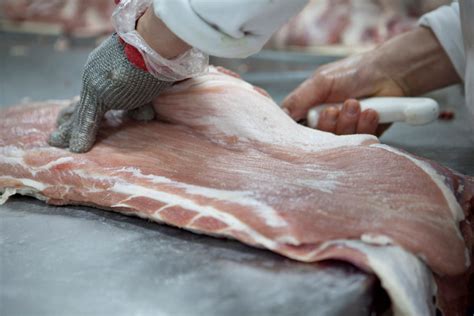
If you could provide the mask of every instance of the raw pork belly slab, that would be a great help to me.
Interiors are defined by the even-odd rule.
[[[21,105],[0,111],[0,190],[3,194],[0,203],[15,193],[31,195],[55,205],[67,204],[90,205],[134,215],[202,233],[233,238],[254,246],[263,247],[299,261],[312,262],[327,259],[345,260],[378,275],[392,300],[392,308],[396,315],[423,315],[433,313],[432,295],[436,294],[438,305],[448,314],[455,315],[457,307],[466,302],[472,246],[472,228],[470,220],[472,209],[473,179],[417,158],[394,148],[379,144],[377,138],[366,135],[339,136],[310,129],[295,123],[261,90],[225,72],[211,68],[209,72],[197,78],[177,84],[157,99],[155,104],[158,120],[146,123],[128,120],[121,112],[110,112],[104,120],[96,146],[87,154],[76,154],[46,145],[47,137],[54,128],[57,114],[68,102],[54,101]]]

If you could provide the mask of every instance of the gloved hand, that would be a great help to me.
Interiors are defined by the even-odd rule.
[[[172,82],[159,80],[147,72],[137,67],[130,62],[125,54],[124,45],[115,33],[106,40],[90,54],[85,66],[82,78],[82,89],[79,101],[73,107],[62,112],[58,118],[58,128],[50,135],[49,144],[53,146],[68,148],[70,151],[80,153],[88,151],[94,144],[99,126],[103,117],[108,110],[128,110],[134,118],[148,120],[154,118],[154,112],[151,102],[162,90],[169,86]]]
[[[154,13],[151,0],[116,0],[117,7],[114,11],[112,20],[117,33],[113,35],[91,53],[85,66],[82,79],[82,89],[79,102],[61,112],[58,119],[58,128],[50,135],[49,142],[52,146],[67,147],[73,152],[87,152],[94,143],[101,120],[108,110],[125,110],[130,112],[135,119],[148,120],[154,118],[154,113],[151,101],[164,89],[174,82],[195,76],[205,71],[208,64],[208,56],[196,49],[191,47],[174,34]]]

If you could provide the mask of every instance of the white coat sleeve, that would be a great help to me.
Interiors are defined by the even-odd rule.
[[[459,7],[459,3],[455,2],[448,6],[443,6],[422,16],[419,21],[419,25],[428,27],[432,30],[449,57],[456,71],[463,81],[465,77],[466,61],[462,33]]]
[[[244,58],[259,51],[277,29],[303,8],[308,0],[153,0],[154,12],[176,35],[189,44],[210,55],[232,58]]]

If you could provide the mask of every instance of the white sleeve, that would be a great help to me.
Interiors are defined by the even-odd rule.
[[[437,9],[422,16],[419,21],[419,25],[430,27],[446,52],[459,76],[464,80],[465,76],[466,62],[462,33],[460,18],[459,3],[455,2],[448,6],[444,6]]]
[[[176,35],[189,44],[210,55],[232,58],[244,58],[259,51],[277,29],[305,6],[307,0],[153,0],[154,12]]]

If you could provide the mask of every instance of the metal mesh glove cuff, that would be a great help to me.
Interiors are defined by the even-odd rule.
[[[208,65],[208,55],[197,49],[193,48],[173,59],[167,59],[161,56],[149,46],[135,29],[136,21],[141,15],[151,4],[153,0],[122,0],[117,6],[112,16],[112,20],[115,28],[119,36],[127,43],[137,48],[142,55],[148,70],[152,75],[158,79],[165,81],[178,81],[195,76],[205,71]]]

